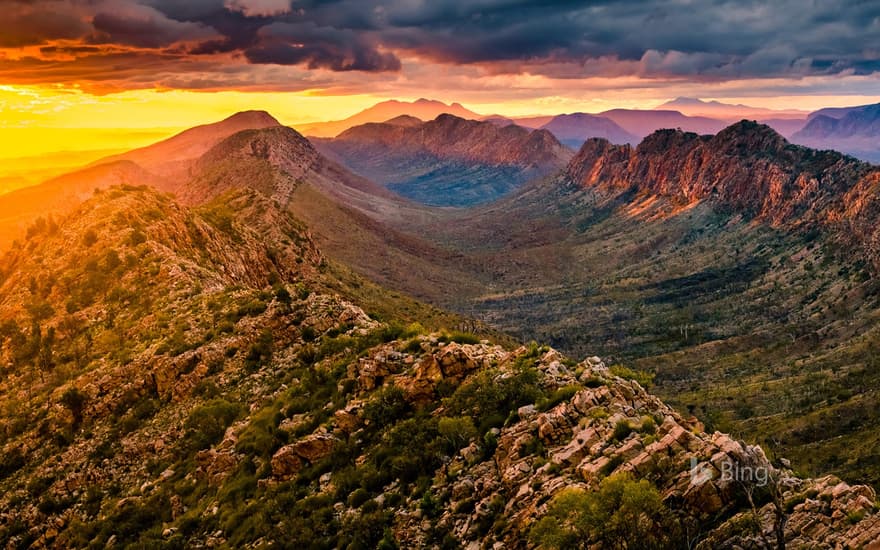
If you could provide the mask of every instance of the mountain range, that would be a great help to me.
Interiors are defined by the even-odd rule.
[[[516,125],[499,126],[490,122],[467,120],[447,113],[427,122],[408,116],[397,117],[383,123],[370,123],[350,128],[335,138],[315,142],[320,151],[341,162],[356,172],[383,185],[402,196],[424,204],[439,206],[468,206],[489,202],[506,195],[527,181],[545,176],[562,168],[572,156],[572,152],[564,146],[547,130],[529,130]]]
[[[316,137],[335,137],[344,131],[352,127],[373,122],[383,122],[404,115],[414,117],[424,121],[431,120],[442,114],[450,114],[461,118],[472,119],[481,119],[480,115],[467,109],[458,103],[446,104],[440,101],[421,98],[412,102],[393,100],[384,101],[342,120],[337,121],[303,124],[298,127],[305,135]]]
[[[731,121],[736,121],[744,119],[782,119],[805,120],[811,112],[793,109],[780,110],[754,107],[748,105],[724,103],[715,100],[705,101],[698,98],[679,97],[659,105],[656,109],[661,110],[676,110],[688,116],[699,116]]]
[[[794,145],[768,126],[743,120],[705,135],[715,121],[659,110],[656,118],[695,126],[651,131],[638,112],[617,110],[604,117],[632,136],[649,133],[636,145],[587,136],[575,154],[544,130],[441,114],[427,120],[408,116],[356,125],[331,139],[309,139],[263,112],[246,112],[39,185],[0,196],[0,234],[8,236],[0,279],[0,539],[14,547],[198,546],[421,547],[529,547],[566,534],[566,503],[616,503],[581,535],[600,548],[638,539],[656,547],[730,548],[789,547],[868,547],[880,538],[877,337],[880,327],[878,168],[842,154]],[[601,123],[582,115],[541,122],[569,132],[570,122]],[[609,528],[621,506],[645,521]],[[767,478],[724,478],[731,466],[765,474]]]
[[[792,137],[798,142],[815,147],[831,148],[846,152],[872,162],[880,162],[880,150],[878,150],[878,137],[880,137],[880,103],[864,106],[842,109],[824,109],[811,114],[808,123]]]

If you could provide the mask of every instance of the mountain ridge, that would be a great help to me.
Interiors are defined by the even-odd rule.
[[[378,103],[343,120],[335,121],[303,124],[298,126],[299,130],[305,135],[312,137],[332,138],[352,127],[373,122],[384,122],[401,115],[412,116],[424,121],[431,120],[442,114],[449,114],[468,119],[480,119],[482,116],[464,107],[459,103],[455,102],[448,104],[439,101],[422,98],[412,102],[393,100],[388,100]]]
[[[741,104],[734,104],[722,102],[716,100],[706,101],[699,98],[685,97],[679,97],[661,104],[654,109],[661,110],[678,110],[684,114],[736,120],[747,118],[752,119],[806,119],[810,112],[794,109],[773,109],[757,107]]]
[[[860,186],[868,185],[877,172],[871,166],[839,153],[813,150],[789,144],[784,138],[768,126],[749,121],[741,121],[712,136],[703,137],[675,130],[661,130],[647,137],[636,148],[612,147],[597,141],[587,142],[569,166],[566,175],[574,182],[599,188],[633,189],[665,196],[684,203],[709,198],[724,206],[751,213],[773,225],[823,224],[838,217],[839,201]]]
[[[157,175],[173,179],[184,176],[191,163],[223,139],[242,130],[280,126],[279,122],[266,111],[253,110],[238,112],[218,122],[205,124],[188,129],[169,138],[148,146],[96,161],[93,165],[120,160],[131,160]]]
[[[577,149],[589,138],[603,138],[613,143],[632,143],[637,141],[636,137],[625,130],[609,118],[585,113],[573,113],[571,114],[557,115],[550,121],[540,127],[551,132],[565,145]]]
[[[500,544],[519,549],[554,524],[553,505],[572,488],[590,493],[618,483],[640,508],[645,490],[661,505],[644,513],[665,527],[652,535],[670,543],[681,539],[702,549],[756,545],[779,532],[793,545],[862,545],[880,535],[875,493],[870,487],[846,484],[833,476],[803,479],[756,447],[702,427],[647,392],[630,372],[592,357],[578,363],[545,346],[502,346],[472,335],[378,321],[342,294],[348,286],[336,279],[302,225],[254,188],[233,190],[193,209],[149,188],[128,187],[104,189],[57,225],[34,232],[26,248],[12,251],[0,269],[0,357],[10,361],[10,375],[0,380],[3,430],[0,480],[0,537],[18,546],[195,545],[320,544],[327,547],[358,545]],[[747,466],[767,473],[767,482],[723,477],[729,466]],[[600,528],[586,535],[599,542],[615,535]],[[82,279],[73,297],[64,287]]]
[[[850,108],[822,110],[813,113],[805,126],[792,136],[792,140],[811,146],[837,149],[875,163],[880,162],[880,148],[877,144],[877,139],[880,134],[880,103]]]
[[[351,128],[332,140],[314,141],[318,148],[360,173],[411,199],[438,206],[465,206],[491,201],[530,179],[542,177],[563,166],[572,154],[547,130],[530,130],[513,125],[500,127],[490,122],[469,120],[447,114],[442,114],[433,120],[419,124],[369,123]]]

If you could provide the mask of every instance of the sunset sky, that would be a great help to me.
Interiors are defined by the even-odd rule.
[[[678,96],[712,98],[764,107],[809,109],[880,102],[880,2],[788,0],[769,2],[731,1],[657,1],[395,0],[387,2],[355,0],[3,0],[0,33],[0,157],[35,155],[48,151],[127,148],[192,125],[214,121],[244,109],[266,109],[287,125],[343,118],[386,98],[457,101],[478,112],[512,115],[582,111],[595,112],[615,107],[652,107]]]

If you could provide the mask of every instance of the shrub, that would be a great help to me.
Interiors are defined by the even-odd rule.
[[[641,420],[640,432],[647,434],[652,434],[656,433],[656,422],[652,417],[648,416],[644,416]]]
[[[274,341],[272,332],[266,328],[259,336],[256,342],[251,345],[245,358],[245,369],[249,372],[254,372],[272,359],[273,355]]]
[[[468,444],[469,441],[477,437],[478,433],[473,421],[470,417],[444,417],[439,420],[438,426],[438,430],[441,436],[444,440],[450,452],[454,452]]]
[[[368,421],[374,426],[384,426],[391,425],[402,418],[409,409],[409,405],[406,401],[404,392],[399,388],[392,386],[379,390],[370,401],[366,403],[363,409],[363,418]]]
[[[98,234],[92,229],[88,229],[85,233],[83,237],[83,243],[86,247],[90,247],[98,242]]]
[[[642,371],[638,371],[631,369],[619,364],[610,367],[609,369],[612,374],[619,377],[635,381],[645,388],[649,388],[653,384],[654,374]]]
[[[193,451],[205,449],[218,442],[224,434],[226,429],[242,412],[241,405],[221,399],[213,399],[207,403],[194,409],[188,418],[185,424],[187,431],[184,437],[184,446]]]
[[[429,518],[434,518],[438,516],[442,510],[441,506],[430,490],[427,490],[423,495],[420,501],[419,506],[420,510]]]
[[[633,429],[629,422],[626,420],[621,420],[616,423],[613,434],[613,439],[618,441],[622,441],[632,433]]]
[[[280,303],[288,305],[292,302],[292,297],[289,291],[283,286],[278,286],[275,292],[275,299]]]
[[[547,398],[539,399],[536,404],[539,411],[547,411],[562,402],[570,400],[581,388],[576,385],[568,385],[558,389]]]
[[[471,381],[459,387],[452,396],[444,400],[444,404],[451,415],[472,417],[478,424],[478,432],[483,433],[494,427],[500,427],[512,412],[524,405],[533,403],[544,394],[537,384],[538,376],[535,367],[520,365],[512,376],[502,378],[497,376],[498,372],[494,370],[482,371]]]
[[[275,449],[283,443],[280,437],[281,433],[277,428],[282,416],[278,411],[278,406],[269,406],[254,414],[246,428],[240,434],[236,446],[236,450],[247,455],[269,458]]]
[[[348,505],[354,508],[358,508],[368,501],[371,497],[370,493],[366,490],[362,488],[358,488],[351,493],[348,498]]]
[[[631,548],[634,541],[638,541],[638,547],[647,550],[671,548],[678,546],[679,529],[670,512],[664,505],[657,489],[647,480],[636,481],[628,472],[609,477],[602,481],[597,491],[585,491],[581,489],[565,489],[554,498],[549,507],[548,513],[535,524],[529,534],[530,541],[541,548],[551,549],[588,548],[595,546],[603,548]]]
[[[27,463],[24,455],[20,448],[13,448],[0,454],[0,481],[19,470]]]
[[[479,344],[480,338],[474,334],[457,331],[445,332],[439,336],[439,342],[455,342],[461,344]]]
[[[82,421],[82,414],[87,400],[87,396],[76,388],[68,388],[61,397],[61,402],[70,412],[73,417],[73,422],[75,426]]]

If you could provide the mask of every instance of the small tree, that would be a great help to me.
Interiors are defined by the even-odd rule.
[[[55,332],[55,327],[49,327],[39,343],[38,348],[37,364],[41,374],[41,380],[44,380],[45,373],[51,372],[55,365],[54,356]]]
[[[438,427],[438,431],[445,442],[448,449],[453,452],[457,451],[468,443],[472,439],[477,437],[478,433],[473,421],[470,417],[444,417],[439,420]]]
[[[678,525],[664,504],[657,489],[647,480],[635,480],[630,473],[619,473],[604,479],[596,491],[587,491],[575,488],[563,490],[553,500],[546,515],[534,525],[530,533],[530,541],[542,548],[550,549],[589,548],[596,544],[602,548],[625,550],[636,548],[647,550],[668,548],[676,546],[678,535]]]
[[[773,507],[774,517],[773,530],[776,541],[776,550],[785,550],[786,546],[785,535],[785,528],[788,519],[783,496],[784,489],[781,472],[770,465],[759,447],[747,447],[743,455],[736,464],[736,480],[743,491],[749,503],[757,531],[764,544],[768,548],[772,546],[764,534],[761,518],[756,501],[761,497],[768,498]]]
[[[73,418],[73,423],[74,427],[79,425],[82,422],[84,409],[87,402],[87,396],[82,392],[76,388],[68,388],[61,397],[61,402],[70,412]]]

